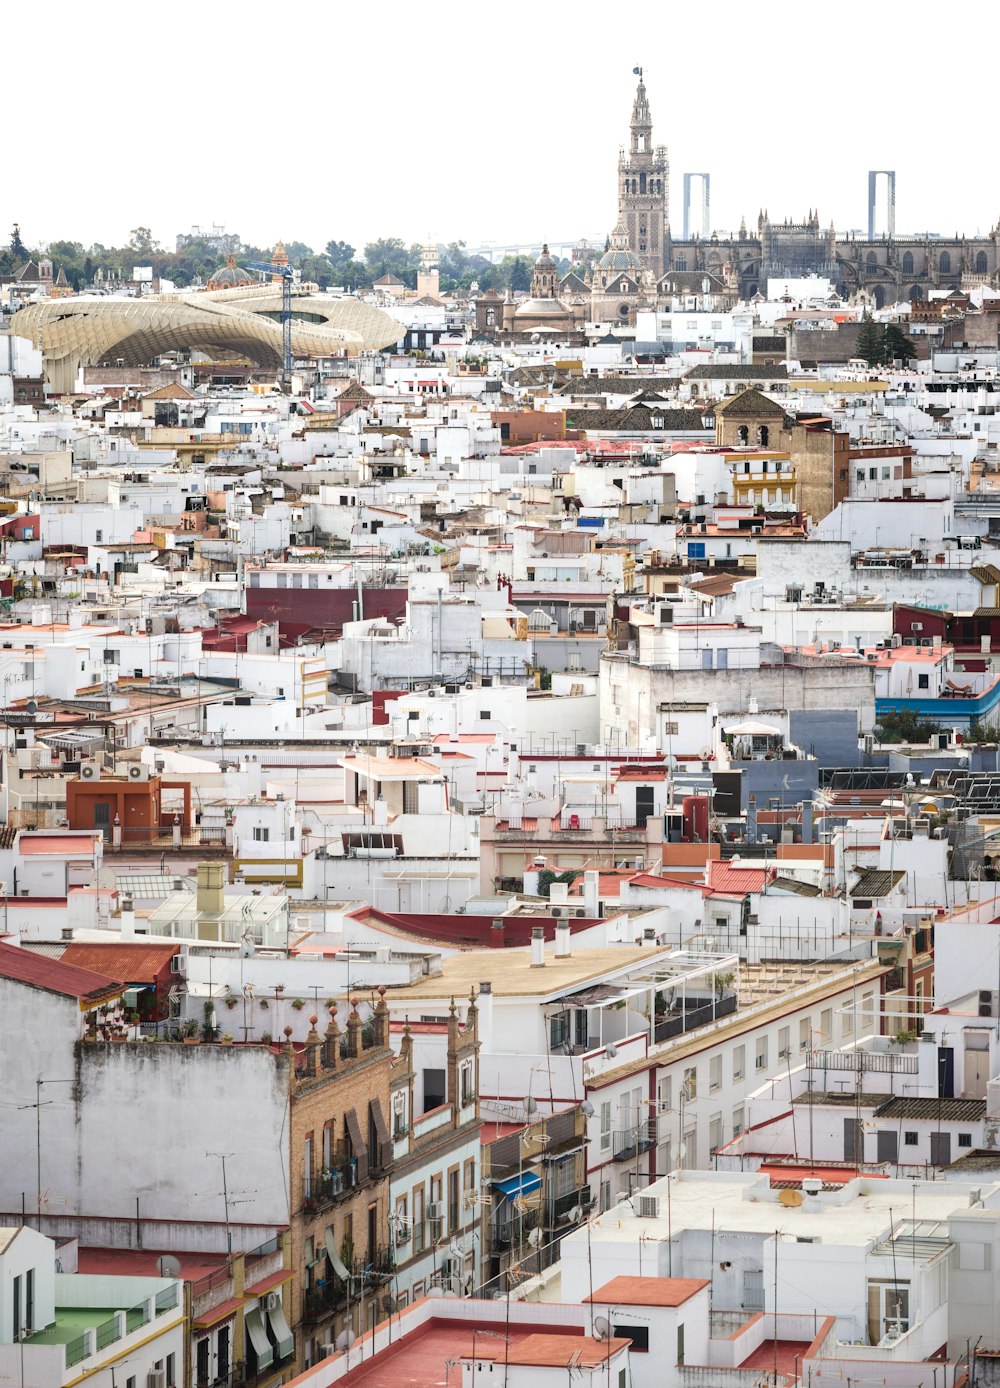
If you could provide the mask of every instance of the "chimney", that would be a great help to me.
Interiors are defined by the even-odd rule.
[[[124,896],[121,901],[120,912],[120,937],[123,942],[133,940],[135,936],[135,923],[132,897]]]
[[[588,870],[584,872],[583,893],[585,914],[588,918],[595,919],[599,916],[599,872],[595,870]]]
[[[198,863],[197,870],[197,907],[199,915],[222,916],[224,909],[224,863]]]
[[[545,963],[545,940],[543,927],[536,927],[532,928],[531,947],[531,967],[542,967]]]
[[[550,887],[549,900],[554,905],[564,905],[568,900],[569,884],[565,882],[552,882]]]
[[[505,948],[505,921],[501,918],[493,918],[489,935],[489,948]]]
[[[386,826],[388,822],[388,811],[387,804],[384,798],[380,795],[375,799],[373,807],[373,825],[378,826]]]
[[[555,957],[564,958],[570,956],[570,923],[565,920],[561,920],[556,923],[555,932]]]

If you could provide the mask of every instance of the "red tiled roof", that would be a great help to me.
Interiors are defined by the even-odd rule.
[[[93,1005],[102,1000],[119,996],[122,990],[120,981],[108,976],[23,949],[0,942],[0,976]]]
[[[739,893],[760,892],[777,874],[777,869],[772,866],[761,867],[738,865],[730,861],[710,860],[708,864],[709,877],[708,882],[711,889]]]
[[[70,943],[61,956],[62,963],[105,975],[121,982],[152,983],[171,958],[179,952],[180,946],[174,942],[156,943],[141,943],[104,942],[98,943]]]
[[[193,1326],[198,1329],[207,1329],[232,1316],[245,1304],[245,1299],[241,1297],[233,1297],[221,1303],[193,1320]]]
[[[567,1368],[570,1364],[579,1368],[593,1368],[602,1364],[629,1345],[630,1341],[624,1338],[612,1338],[600,1340],[585,1335],[572,1337],[562,1334],[534,1333],[506,1347],[495,1347],[492,1342],[476,1349],[477,1357],[484,1359],[489,1358],[511,1365],[539,1367]]]
[[[700,1291],[710,1285],[707,1279],[637,1276],[620,1275],[605,1284],[590,1296],[584,1298],[585,1302],[626,1306],[678,1307]]]

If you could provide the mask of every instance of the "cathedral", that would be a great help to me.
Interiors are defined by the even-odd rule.
[[[933,290],[967,292],[980,284],[1000,288],[1000,222],[986,236],[838,238],[833,224],[822,226],[818,210],[811,208],[802,221],[775,220],[762,208],[752,231],[743,219],[737,235],[672,239],[669,212],[669,161],[665,145],[654,145],[652,115],[641,68],[637,80],[628,140],[618,156],[617,219],[604,253],[594,263],[588,284],[583,263],[576,263],[561,280],[546,246],[536,264],[529,299],[519,302],[490,290],[477,301],[477,331],[486,337],[529,340],[556,339],[576,344],[586,340],[587,324],[599,324],[621,335],[636,324],[636,311],[648,308],[721,312],[766,293],[768,279],[819,276],[829,279],[840,298],[858,297],[877,308],[904,301],[920,302]]]
[[[842,298],[863,292],[877,308],[899,301],[925,299],[931,289],[967,291],[979,284],[1000,285],[1000,223],[982,237],[838,238],[833,225],[822,227],[818,211],[811,209],[803,221],[772,221],[766,209],[759,212],[755,236],[742,224],[737,237],[695,237],[685,242],[671,239],[669,215],[669,164],[665,146],[654,147],[652,119],[641,69],[631,117],[629,149],[619,157],[618,228],[624,228],[627,250],[641,261],[647,277],[647,293],[654,284],[658,303],[677,292],[677,276],[707,273],[727,283],[744,302],[765,291],[767,279],[816,275],[829,278]]]

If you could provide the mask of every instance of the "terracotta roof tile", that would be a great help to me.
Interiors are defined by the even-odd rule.
[[[710,1285],[708,1280],[697,1278],[681,1278],[619,1275],[602,1286],[590,1296],[584,1298],[585,1302],[626,1306],[679,1307],[700,1291]]]

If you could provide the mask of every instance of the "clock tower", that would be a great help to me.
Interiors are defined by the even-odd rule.
[[[619,221],[625,228],[629,248],[640,260],[645,271],[656,281],[664,272],[669,232],[669,164],[665,145],[654,147],[652,141],[652,120],[641,68],[637,68],[638,82],[631,116],[629,149],[620,151],[618,172],[618,195]]]

